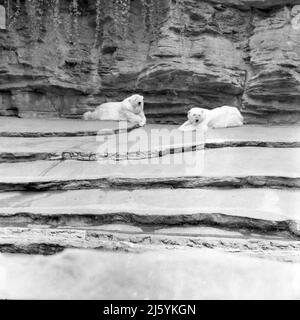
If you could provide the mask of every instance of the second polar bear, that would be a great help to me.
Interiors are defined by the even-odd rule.
[[[201,131],[205,132],[208,129],[206,121],[206,110],[201,108],[193,108],[188,111],[187,118],[189,119],[182,125],[180,126],[179,130],[182,131],[195,131],[193,130]]]
[[[188,113],[188,119],[178,130],[185,131],[201,130],[205,131],[209,128],[223,128],[239,126],[243,126],[243,117],[240,112],[236,107],[227,106],[224,106],[209,110],[202,108],[192,108]]]
[[[138,124],[143,127],[146,123],[146,118],[144,112],[144,99],[142,95],[135,94],[119,102],[110,102],[104,103],[97,107],[93,112],[89,111],[83,114],[83,120],[109,120],[122,121],[122,120]]]

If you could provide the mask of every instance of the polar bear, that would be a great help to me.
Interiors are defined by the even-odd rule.
[[[119,121],[124,120],[132,123],[136,123],[143,127],[146,123],[146,118],[143,110],[144,106],[144,99],[142,95],[135,94],[119,102],[110,102],[104,103],[97,107],[93,112],[89,111],[83,114],[83,120],[114,120]]]
[[[202,108],[192,108],[188,113],[188,120],[178,129],[181,131],[187,131],[200,130],[207,131],[208,128],[223,128],[239,126],[243,126],[243,117],[240,112],[236,107],[227,106],[224,106],[209,110]]]
[[[292,18],[291,22],[293,29],[297,30],[300,29],[300,5],[296,5],[292,8],[291,12],[291,16]]]
[[[189,119],[182,125],[180,126],[179,130],[182,131],[195,131],[193,130],[206,132],[208,128],[207,126],[206,119],[206,111],[205,109],[197,108],[193,108],[188,111],[187,118]]]
[[[210,110],[206,110],[206,122],[208,127],[215,128],[223,128],[241,126],[243,125],[243,117],[238,108],[229,106],[223,106]]]

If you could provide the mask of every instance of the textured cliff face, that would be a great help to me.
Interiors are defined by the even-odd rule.
[[[106,6],[101,9],[100,19],[97,25],[96,1],[78,1],[80,15],[74,17],[78,20],[77,29],[70,15],[70,0],[39,1],[38,22],[32,21],[29,2],[37,0],[23,0],[16,19],[11,21],[8,30],[0,30],[0,115],[9,115],[51,117],[79,117],[86,111],[107,100],[121,99],[137,91],[145,96],[145,110],[149,120],[159,122],[182,122],[190,105],[212,108],[227,104],[239,107],[249,123],[283,123],[300,121],[300,5],[300,1],[276,0],[129,0],[130,8],[125,17],[118,15],[117,5],[120,1],[100,1]],[[55,10],[55,3],[60,3],[59,10]],[[128,22],[121,24],[122,19]],[[32,28],[33,23],[39,24]]]

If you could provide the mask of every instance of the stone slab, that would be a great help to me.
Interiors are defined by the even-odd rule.
[[[289,263],[239,256],[235,254],[216,252],[208,249],[196,250],[183,250],[138,253],[106,252],[75,250],[69,250],[54,256],[49,257],[29,255],[0,254],[1,274],[6,279],[0,283],[0,297],[11,299],[300,299],[300,272],[299,263]]]
[[[98,162],[63,161],[56,166],[46,174],[47,178],[55,179],[62,178],[78,178],[118,177],[147,178],[191,176],[208,176],[212,177],[225,176],[239,177],[240,176],[261,175],[291,177],[300,177],[300,148],[266,148],[244,147],[242,148],[234,148],[208,149],[181,154],[166,155],[159,159],[128,160],[118,162],[102,160]]]
[[[143,216],[184,215],[202,213],[225,214],[241,217],[279,221],[290,219],[300,221],[300,190],[280,190],[263,188],[259,189],[247,189],[216,189],[187,189],[135,190],[131,191],[123,190],[76,190],[32,193],[16,192],[0,193],[0,215],[12,215],[26,212],[31,214],[50,215],[64,214],[69,215],[90,215],[113,214],[129,213]]]
[[[45,119],[5,117],[0,117],[0,137],[10,136],[23,137],[30,137],[30,133],[34,137],[38,137],[39,132],[41,138],[46,132],[51,139],[51,132],[55,137],[55,133],[65,133],[70,136],[95,135],[99,130],[106,129],[110,129],[114,130],[119,129],[119,122],[115,121],[88,121],[77,119]],[[207,132],[207,139],[217,139],[243,141],[251,140],[266,141],[300,141],[300,125],[276,125],[272,126],[260,125],[245,125],[240,127],[217,129],[212,129]],[[179,126],[173,125],[146,124],[142,129],[148,133],[152,130],[166,129],[171,130],[176,130]],[[129,123],[128,128],[132,127]]]
[[[201,136],[193,134],[184,137],[184,133],[177,131],[171,135],[172,138],[161,141],[158,135],[150,136],[150,131],[142,131],[145,129],[137,129],[132,132],[106,136],[102,135],[95,137],[81,137],[21,138],[0,138],[0,162],[19,162],[41,160],[65,160],[69,159],[76,160],[90,160],[95,161],[98,159],[116,159],[121,160],[130,158],[137,159],[149,158],[169,153],[182,152],[182,147],[186,151],[201,149],[204,147],[204,141]]]
[[[0,162],[10,162],[44,160],[95,160],[105,158],[122,160],[127,159],[139,159],[156,157],[170,153],[177,153],[182,152],[183,147],[186,151],[204,148],[243,147],[251,146],[266,147],[300,147],[300,126],[263,127],[261,126],[246,126],[237,128],[217,129],[208,131],[206,139],[198,135],[183,135],[183,133],[176,130],[177,126],[147,125],[146,127],[140,128],[126,134],[113,135],[106,138],[101,135],[97,137],[93,136],[55,137],[23,138],[25,137],[0,137]],[[73,121],[68,129],[71,135],[74,124]],[[159,140],[159,132],[163,133],[164,138]],[[63,130],[63,124],[59,124],[58,130]],[[170,141],[167,137],[168,134],[175,139]],[[44,129],[48,129],[46,125]]]
[[[164,227],[200,226],[217,227],[223,230],[254,232],[267,235],[280,235],[286,238],[300,238],[299,191],[291,190],[250,189],[228,190],[212,190],[208,189],[196,190],[189,189],[167,190],[108,191],[92,190],[82,190],[48,193],[19,193],[15,192],[0,194],[0,225],[8,227],[16,226],[31,227],[35,225],[43,225],[47,227],[61,227],[78,228],[87,227],[100,228],[104,225],[122,223],[126,231],[133,226],[148,230],[160,229]]]
[[[54,167],[43,176],[52,179],[75,179],[109,177],[130,177],[134,178],[169,177],[177,177],[189,175],[206,176],[233,176],[262,175],[296,177],[300,176],[300,167],[299,163],[300,155],[300,149],[296,148],[267,148],[245,147],[239,148],[209,149],[183,154],[167,155],[159,159],[128,160],[119,162],[108,160],[104,160],[92,162],[68,161],[39,161],[24,163],[4,163],[0,164],[0,177],[6,176],[14,178],[40,176],[40,169]]]
[[[18,163],[0,163],[0,176],[1,190],[11,191],[30,190],[46,190],[67,189],[124,187],[130,189],[138,187],[159,187],[192,188],[209,186],[214,187],[245,187],[250,186],[261,187],[265,186],[274,187],[300,187],[300,181],[300,148],[266,148],[245,147],[237,148],[208,149],[192,152],[173,154],[158,158],[138,160],[114,161],[110,160],[92,161],[41,161]]]
[[[90,136],[95,136],[99,131],[104,133],[111,134],[118,131],[120,129],[119,122],[115,121],[87,121],[79,119],[48,119],[5,117],[0,117],[0,137],[59,137]],[[137,126],[128,125],[129,130]]]
[[[41,177],[46,174],[49,170],[60,163],[59,161],[34,161],[36,162],[14,163],[15,164],[9,163],[1,163],[0,166],[1,167],[0,172],[0,176],[3,182],[4,181],[10,179],[11,177],[15,177],[27,179],[27,178],[32,179],[36,178],[37,177]]]
[[[36,254],[41,254],[50,255],[61,251],[67,248],[96,249],[114,250],[130,252],[143,252],[151,250],[170,249],[199,248],[209,248],[228,252],[243,253],[248,255],[271,259],[277,259],[283,261],[300,261],[300,244],[299,240],[291,238],[286,238],[279,233],[267,234],[258,234],[254,232],[250,232],[246,233],[242,230],[229,230],[219,229],[203,226],[197,227],[191,232],[190,227],[181,227],[180,231],[174,232],[174,228],[170,227],[166,228],[158,228],[154,231],[150,229],[143,229],[141,233],[136,230],[132,230],[132,226],[125,225],[117,230],[115,224],[110,224],[111,228],[91,227],[86,226],[80,227],[74,227],[62,226],[55,228],[44,225],[33,225],[29,227],[24,227],[12,226],[0,228],[0,252]]]

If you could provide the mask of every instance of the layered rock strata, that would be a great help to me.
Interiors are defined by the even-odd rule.
[[[175,0],[131,0],[126,22],[121,25],[115,18],[117,13],[111,1],[102,1],[101,18],[97,20],[96,1],[78,1],[80,15],[76,16],[78,25],[70,41],[70,26],[74,22],[70,10],[70,0],[61,0],[59,7],[55,9],[54,1],[42,3],[38,27],[32,28],[27,2],[23,2],[15,20],[7,22],[7,30],[0,30],[0,114],[24,117],[79,117],[99,104],[111,100],[120,100],[134,92],[145,95],[145,111],[150,122],[177,123],[182,121],[190,105],[212,108],[227,104],[239,107],[248,123],[293,123],[299,121],[300,79],[299,75],[300,61],[300,12],[299,1],[278,0],[274,1],[260,0]]]

